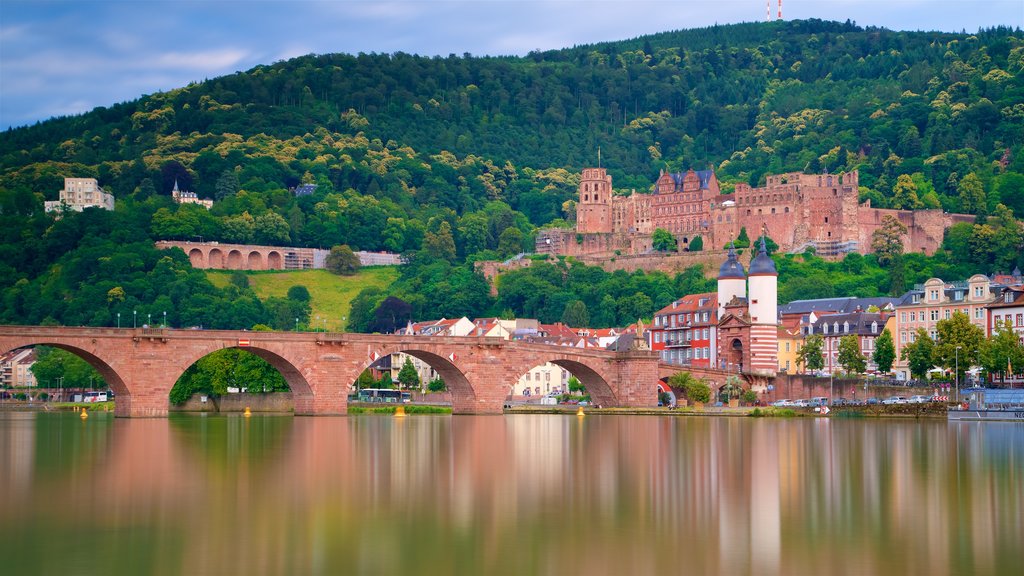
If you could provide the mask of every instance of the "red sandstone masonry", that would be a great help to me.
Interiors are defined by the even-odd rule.
[[[99,370],[116,394],[115,415],[123,417],[160,417],[168,415],[170,391],[178,377],[196,361],[213,352],[225,348],[242,347],[264,359],[281,372],[292,390],[296,415],[347,414],[347,394],[358,375],[377,358],[396,352],[404,352],[430,363],[448,383],[455,413],[500,413],[513,383],[532,367],[551,361],[569,369],[577,375],[599,405],[610,406],[656,406],[656,383],[659,371],[657,353],[639,350],[618,353],[594,349],[580,349],[478,337],[439,337],[314,333],[46,327],[36,326],[0,326],[0,353],[31,345],[55,346],[76,353]]]

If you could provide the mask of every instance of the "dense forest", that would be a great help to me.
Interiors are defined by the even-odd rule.
[[[191,268],[183,254],[152,249],[154,239],[197,239],[403,252],[413,260],[392,290],[362,294],[354,304],[353,328],[382,329],[405,317],[514,314],[552,320],[585,316],[594,326],[633,322],[689,290],[705,289],[691,270],[674,277],[657,274],[612,274],[556,261],[502,277],[496,299],[471,263],[530,251],[537,227],[572,225],[578,172],[601,155],[621,193],[648,190],[660,170],[714,167],[727,192],[735,182],[763,183],[765,173],[860,170],[861,197],[883,207],[936,208],[978,215],[978,221],[950,232],[946,252],[931,258],[909,255],[899,283],[870,255],[828,264],[810,256],[777,255],[783,273],[781,297],[884,292],[936,275],[952,279],[1024,264],[1017,218],[1024,216],[1024,32],[1003,28],[967,33],[901,32],[823,21],[781,21],[704,28],[505,58],[457,56],[427,58],[402,53],[304,56],[68,117],[8,130],[0,138],[0,323],[113,324],[118,313],[161,317],[166,310],[173,326],[274,327],[302,312],[303,303],[287,300],[261,302],[242,283],[218,290]],[[94,177],[118,199],[115,213],[91,210],[57,219],[41,210],[69,177]],[[175,184],[217,201],[212,209],[173,203],[168,195]],[[314,194],[296,198],[289,190],[302,183],[317,184]]]

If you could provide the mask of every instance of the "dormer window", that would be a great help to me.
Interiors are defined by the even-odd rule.
[[[822,326],[822,330],[823,334],[828,334],[828,325],[827,323],[823,323]]]
[[[929,293],[929,299],[932,301],[938,301],[939,297],[938,296],[939,293],[938,290],[930,290]]]
[[[877,333],[878,330],[877,329],[878,327],[877,322],[873,321],[871,327],[872,334]]]
[[[920,302],[920,295],[916,294],[912,294],[911,299],[912,303],[916,304]]]
[[[835,333],[839,333],[839,326],[838,322],[834,322],[833,328]]]
[[[1007,303],[1012,303],[1013,301],[1013,293],[1009,291],[1008,291],[1004,293],[1004,302]]]
[[[982,286],[975,286],[974,289],[974,297],[977,298],[982,298],[984,295],[984,287]]]
[[[843,331],[844,333],[848,333],[849,331],[849,324],[848,322],[844,322],[843,327]]]

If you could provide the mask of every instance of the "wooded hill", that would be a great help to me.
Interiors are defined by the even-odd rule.
[[[715,168],[727,192],[734,182],[762,183],[765,173],[860,170],[861,195],[878,207],[933,208],[980,214],[979,226],[1002,202],[1019,217],[1024,211],[1024,32],[1001,27],[970,34],[895,31],[811,20],[717,26],[512,57],[421,57],[402,53],[304,56],[68,117],[5,131],[0,139],[0,290],[17,305],[0,312],[0,321],[13,317],[87,323],[97,321],[84,312],[65,318],[17,303],[51,291],[58,302],[68,302],[83,281],[115,283],[96,268],[58,266],[82,247],[137,246],[161,237],[329,247],[343,242],[357,249],[417,252],[451,262],[507,256],[530,248],[535,227],[571,220],[579,169],[596,163],[598,147],[619,191],[647,190],[660,169]],[[94,177],[118,199],[118,215],[71,216],[58,225],[42,213],[43,199],[55,199],[65,176]],[[972,253],[953,256],[984,271],[997,263],[991,230],[963,230],[957,237]],[[212,210],[173,204],[167,196],[175,183],[218,201]],[[160,258],[150,255],[127,262],[122,271],[147,272]],[[295,199],[288,189],[302,182],[318,184],[314,195]],[[150,304],[160,293],[129,292],[127,297]]]

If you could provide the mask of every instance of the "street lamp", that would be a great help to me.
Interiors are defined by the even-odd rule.
[[[955,371],[956,393],[956,400],[959,404],[959,381],[958,358],[958,353],[962,346],[956,346],[955,351]]]
[[[295,330],[297,333],[298,329],[298,324],[299,320],[296,316],[295,321]]]
[[[117,314],[117,326],[120,330],[121,324],[121,314],[119,311]]]
[[[137,328],[137,310],[133,310],[133,328]]]
[[[151,313],[148,313],[147,316],[148,320],[147,321],[147,326],[151,327],[152,324],[151,319]]]
[[[65,377],[57,377],[58,387],[58,401],[62,401],[62,382],[64,378]]]
[[[162,328],[166,328],[167,324],[167,312],[165,311],[163,311],[163,324]]]

